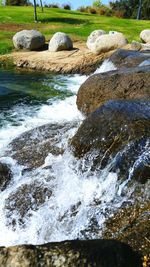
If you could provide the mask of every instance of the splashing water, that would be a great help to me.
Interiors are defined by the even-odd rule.
[[[1,156],[0,161],[9,165],[13,174],[13,178],[11,182],[4,191],[1,192],[0,213],[0,226],[1,232],[0,245],[5,246],[27,243],[34,244],[38,244],[53,241],[59,241],[67,239],[84,238],[96,238],[100,237],[103,224],[107,216],[113,209],[118,208],[125,199],[120,192],[122,187],[118,183],[117,178],[117,174],[109,171],[109,166],[100,172],[92,172],[87,167],[85,172],[82,172],[81,167],[85,163],[81,160],[76,160],[68,146],[68,141],[74,134],[77,129],[75,122],[81,123],[83,117],[76,107],[76,94],[80,85],[86,80],[86,76],[75,75],[73,76],[54,76],[53,81],[57,90],[63,91],[63,88],[74,95],[61,99],[54,98],[35,106],[24,104],[25,105],[18,104],[14,105],[9,112],[3,112],[1,115],[6,121],[0,129],[0,146]],[[72,126],[66,131],[62,131],[58,146],[64,148],[64,153],[58,155],[48,154],[43,165],[35,169],[23,172],[24,166],[19,165],[17,161],[5,155],[8,144],[15,138],[24,132],[39,126],[52,123],[59,124],[69,122]],[[40,192],[41,188],[45,188],[47,194],[40,204],[36,203],[32,194],[33,187]],[[98,73],[116,69],[110,61],[106,60],[102,65],[95,73]],[[17,197],[18,193],[21,188],[24,190],[19,203]],[[50,81],[44,80],[44,84],[48,85]],[[28,207],[24,206],[28,200],[30,205]],[[23,208],[23,218],[20,217]]]

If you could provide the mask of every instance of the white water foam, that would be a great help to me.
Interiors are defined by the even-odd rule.
[[[114,204],[114,208],[120,206],[124,198],[118,194],[119,190],[117,179],[117,174],[109,172],[109,167],[102,172],[92,172],[88,169],[84,172],[81,171],[85,161],[76,160],[69,149],[67,148],[68,138],[71,138],[76,130],[75,128],[63,134],[59,145],[65,144],[65,152],[61,155],[55,156],[50,153],[46,158],[43,166],[35,170],[21,173],[23,167],[18,165],[17,162],[8,157],[4,157],[5,150],[10,141],[24,132],[33,128],[48,123],[52,123],[71,122],[76,121],[81,122],[83,117],[77,109],[76,104],[76,96],[72,96],[62,100],[49,102],[34,110],[34,114],[32,117],[32,108],[30,115],[25,113],[24,109],[19,109],[18,120],[22,115],[22,120],[19,127],[8,123],[0,131],[0,137],[1,161],[9,164],[14,175],[10,185],[1,193],[0,212],[0,228],[1,230],[0,245],[6,246],[26,243],[35,244],[43,243],[53,241],[59,241],[67,239],[83,238],[87,235],[90,238],[100,237],[101,233],[101,228],[105,220],[107,210],[111,209],[112,203],[117,196],[117,199]],[[37,182],[43,186],[50,188],[52,191],[52,197],[45,199],[44,203],[35,210],[31,210],[27,211],[23,224],[19,224],[19,212],[15,211],[12,218],[8,218],[10,222],[14,217],[16,221],[15,230],[12,225],[8,225],[7,219],[8,211],[5,206],[6,200],[22,186],[28,184],[32,186],[33,182]],[[66,78],[67,82],[66,88],[76,94],[80,84],[88,77],[84,76],[74,75],[75,76]],[[110,62],[105,61],[96,73],[111,70],[114,68]],[[91,229],[93,224],[96,228],[96,232]],[[15,205],[14,199],[11,205]],[[33,197],[30,193],[28,197]],[[14,107],[14,113],[17,111]]]
[[[95,74],[102,73],[115,70],[118,68],[108,59],[107,60],[106,59],[98,69],[97,67],[97,70],[93,73]]]

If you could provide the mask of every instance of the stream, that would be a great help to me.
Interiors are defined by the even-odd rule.
[[[1,69],[0,76],[0,162],[5,163],[10,167],[13,177],[8,185],[4,190],[0,192],[0,230],[1,234],[0,239],[0,246],[8,246],[20,244],[42,244],[47,242],[58,241],[73,239],[91,239],[100,238],[103,225],[107,217],[125,201],[127,196],[119,194],[126,183],[118,184],[117,175],[115,172],[110,172],[108,166],[101,172],[97,171],[92,173],[89,166],[84,167],[85,162],[75,158],[69,145],[69,141],[76,131],[84,118],[82,114],[77,110],[76,103],[76,95],[80,86],[88,77],[80,75],[56,75]],[[26,167],[26,164],[20,164],[9,152],[11,142],[27,131],[31,131],[33,142],[37,142],[39,131],[43,125],[50,125],[48,129],[55,130],[54,138],[58,149],[63,150],[63,153],[48,153],[41,165],[33,168]],[[98,73],[115,69],[112,63],[107,60],[95,71]],[[26,141],[30,144],[30,139]]]

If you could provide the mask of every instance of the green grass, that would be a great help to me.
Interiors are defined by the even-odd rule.
[[[44,8],[44,12],[42,13],[40,8],[37,9],[39,22],[34,24],[33,13],[33,7],[16,7],[0,6],[0,54],[4,54],[9,52],[13,50],[12,38],[15,33],[20,30],[25,29],[36,29],[42,32],[46,37],[47,42],[56,31],[62,31],[70,34],[74,41],[77,40],[86,40],[87,36],[95,29],[103,29],[107,31],[112,30],[119,31],[123,32],[129,41],[135,40],[139,41],[139,35],[142,30],[146,28],[150,28],[150,21],[141,21],[125,19],[121,19],[114,17],[108,17],[77,12],[78,11],[69,11],[61,9]]]

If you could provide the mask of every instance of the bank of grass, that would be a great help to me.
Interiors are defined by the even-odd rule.
[[[42,32],[46,37],[47,42],[56,31],[62,31],[70,34],[74,41],[77,40],[85,40],[90,33],[92,31],[96,29],[103,29],[107,31],[112,30],[119,31],[123,32],[129,41],[135,40],[139,41],[139,35],[141,31],[146,28],[150,28],[150,21],[140,21],[128,19],[121,19],[114,17],[108,17],[96,15],[74,11],[67,10],[54,8],[44,8],[43,14],[39,7],[37,10],[39,22],[34,24],[33,13],[33,7],[16,7],[0,6],[0,54],[5,54],[13,50],[12,38],[15,33],[20,30],[25,29],[36,29]]]

